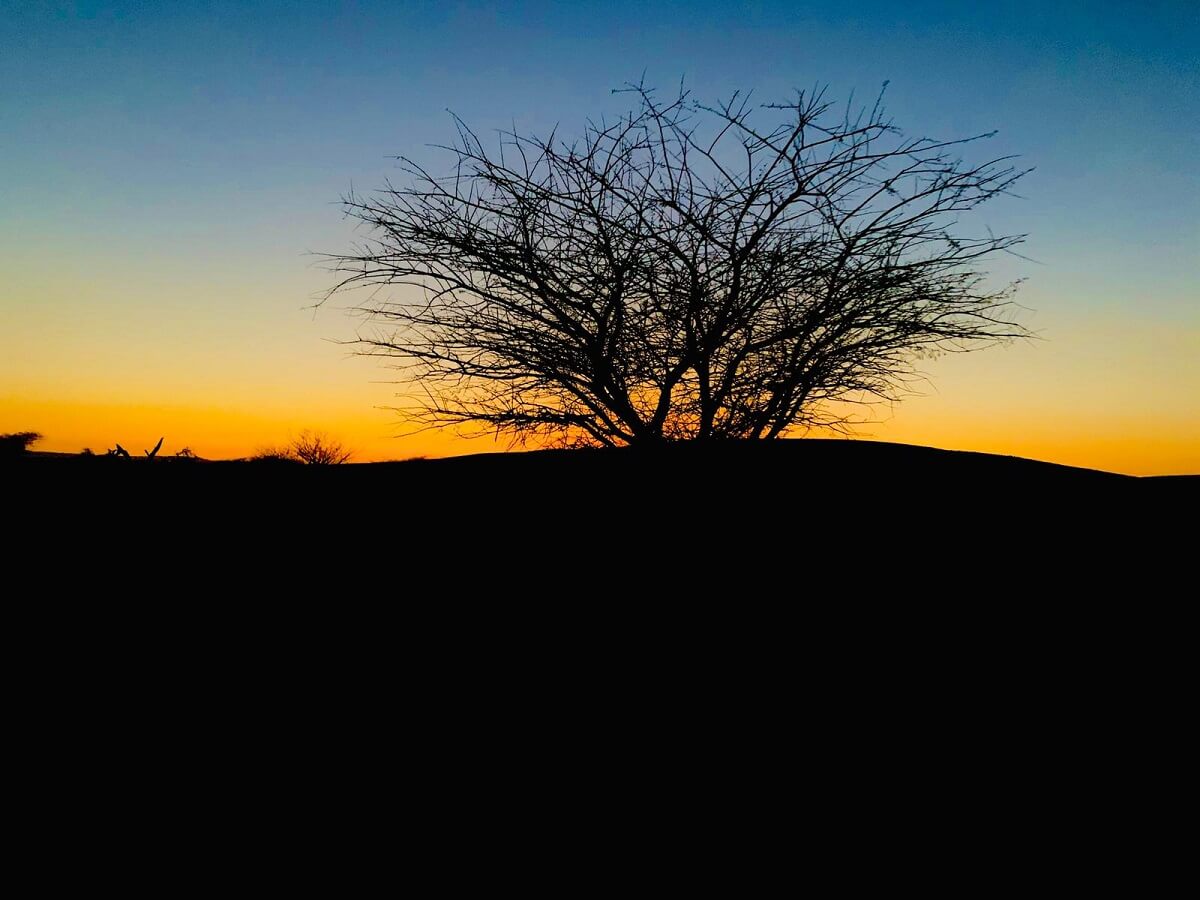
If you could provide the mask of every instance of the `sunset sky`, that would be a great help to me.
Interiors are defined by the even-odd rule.
[[[858,431],[864,437],[1019,455],[1136,474],[1200,472],[1200,2],[802,2],[568,3],[234,2],[60,3],[0,0],[0,431],[38,430],[46,450],[103,449],[118,441],[135,452],[165,436],[164,454],[186,445],[208,458],[242,456],[313,427],[339,437],[364,460],[491,450],[493,443],[438,434],[396,438],[388,369],[349,353],[355,325],[340,300],[311,308],[333,279],[315,254],[347,250],[356,233],[337,205],[340,196],[399,176],[390,157],[401,153],[438,165],[429,144],[452,141],[451,109],[481,133],[514,126],[521,132],[580,131],[586,118],[627,107],[610,89],[642,76],[666,89],[684,77],[697,96],[713,99],[747,87],[765,101],[823,82],[836,97],[874,95],[888,79],[888,110],[908,132],[949,138],[999,129],[987,153],[1017,153],[1035,169],[1014,197],[986,206],[979,221],[999,232],[1029,232],[1025,255],[995,268],[997,278],[1027,277],[1018,299],[1040,340],[933,362],[923,391]]]

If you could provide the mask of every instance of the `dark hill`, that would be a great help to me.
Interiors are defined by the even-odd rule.
[[[722,598],[811,596],[813,577],[846,596],[909,597],[912,590],[975,600],[994,594],[1040,604],[1050,586],[1056,602],[1167,596],[1149,586],[1191,558],[1200,478],[1137,478],[1016,458],[865,441],[801,439],[762,444],[669,445],[655,449],[543,451],[326,467],[273,463],[91,458],[31,454],[0,466],[10,556],[53,584],[74,577],[136,596],[205,585],[201,596],[242,604],[255,597],[283,603],[365,596],[421,602],[454,598],[593,598],[596,591],[638,604],[653,596],[707,603]]]
[[[674,443],[651,448],[539,450],[347,465],[338,470],[394,474],[410,469],[434,469],[445,472],[472,473],[584,471],[588,472],[648,470],[662,468],[761,465],[774,469],[813,468],[871,478],[879,477],[990,480],[1078,483],[1082,478],[1090,483],[1155,480],[1009,456],[876,441],[808,438],[761,442]],[[149,461],[136,456],[129,460],[98,456],[88,457],[56,452],[31,452],[9,461],[37,467],[53,466],[59,475],[67,463],[87,468],[92,474],[132,471],[146,472],[146,465],[177,475],[198,470],[193,461],[167,457]],[[253,470],[257,478],[268,472],[293,471],[296,467],[242,460],[202,461],[209,473],[235,477],[234,470]],[[1191,476],[1163,476],[1184,485]]]
[[[548,450],[323,467],[276,462],[155,460],[32,454],[7,464],[0,472],[10,493],[62,498],[132,499],[140,495],[202,506],[219,503],[242,509],[269,498],[286,503],[361,504],[369,510],[396,504],[436,511],[440,502],[468,508],[510,503],[517,509],[539,504],[600,514],[619,501],[623,508],[651,513],[664,507],[751,512],[819,500],[822,504],[885,504],[926,498],[987,505],[997,502],[1040,502],[1067,497],[1094,502],[1148,496],[1194,497],[1200,488],[1200,477],[1139,478],[1012,457],[870,441],[804,439],[757,443],[674,444],[648,449]]]

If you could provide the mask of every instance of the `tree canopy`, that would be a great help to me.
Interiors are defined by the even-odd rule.
[[[590,121],[576,140],[503,132],[491,148],[461,119],[441,173],[400,156],[406,183],[344,198],[345,211],[361,224],[362,242],[350,252],[332,257],[342,277],[335,291],[367,286],[358,350],[390,359],[406,388],[400,413],[417,427],[459,425],[571,444],[623,445],[682,439],[775,438],[796,429],[846,424],[846,404],[898,398],[928,354],[977,348],[1026,334],[1011,316],[1013,284],[991,286],[980,262],[1024,239],[960,224],[978,206],[1008,191],[1024,173],[1005,157],[963,162],[964,149],[991,134],[946,140],[907,136],[884,114],[882,91],[874,104],[835,106],[821,90],[797,92],[789,102],[758,105],[742,94],[710,106],[683,89],[664,101],[641,83],[627,88],[634,108],[613,120]]]

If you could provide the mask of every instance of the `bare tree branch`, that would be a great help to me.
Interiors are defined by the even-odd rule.
[[[359,351],[392,359],[422,397],[400,410],[414,426],[480,426],[518,438],[554,438],[568,444],[618,445],[682,439],[774,438],[797,428],[845,425],[844,403],[895,399],[914,375],[916,361],[931,354],[966,350],[1026,335],[1010,317],[1013,284],[993,289],[978,264],[989,254],[1012,251],[1024,235],[980,236],[958,231],[959,218],[1010,189],[1023,174],[1008,156],[968,165],[956,154],[991,134],[946,141],[906,137],[884,114],[881,94],[871,106],[835,115],[823,91],[799,92],[791,102],[753,106],[740,94],[716,105],[700,104],[683,89],[667,102],[641,83],[627,86],[637,105],[614,122],[589,122],[577,142],[502,132],[495,154],[458,117],[448,176],[437,176],[401,157],[408,185],[344,198],[345,211],[364,225],[368,239],[352,252],[331,257],[342,278],[334,290],[370,287]]]

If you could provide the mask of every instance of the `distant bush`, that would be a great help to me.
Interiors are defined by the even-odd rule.
[[[184,447],[175,454],[175,458],[190,460],[195,460],[199,458],[195,452],[189,447]]]
[[[293,454],[290,448],[270,447],[259,448],[249,459],[250,462],[263,463],[280,463],[301,464],[301,460]]]
[[[333,465],[345,463],[351,458],[352,452],[336,441],[321,433],[305,431],[291,443],[290,452],[308,465]]]
[[[86,457],[91,457],[95,455],[91,448],[86,447],[81,450],[80,455]]]
[[[33,431],[0,434],[0,457],[10,457],[23,455],[30,445],[42,439],[43,435]]]
[[[348,450],[339,442],[320,432],[304,431],[286,447],[267,447],[259,449],[249,460],[255,462],[303,463],[310,465],[335,465],[347,462],[352,457],[352,451]]]

